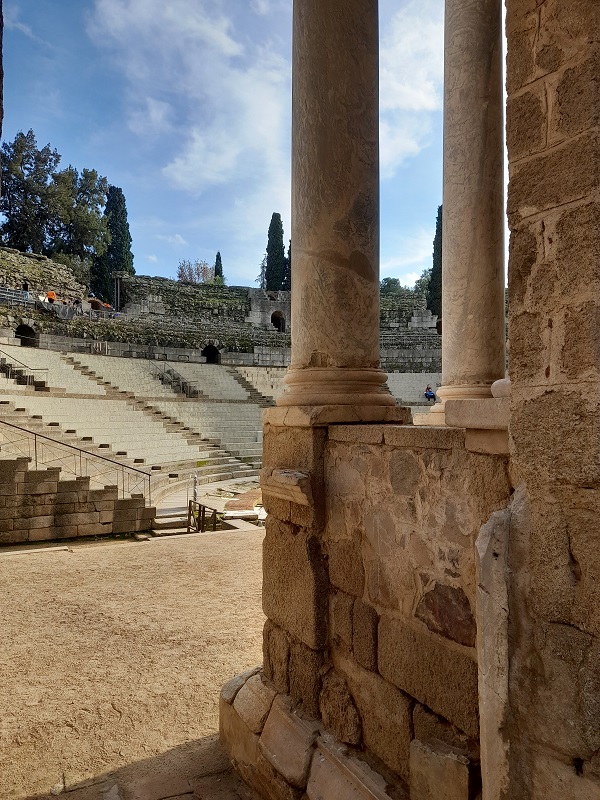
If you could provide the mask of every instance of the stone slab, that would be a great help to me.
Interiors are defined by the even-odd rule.
[[[300,789],[305,788],[319,730],[317,721],[303,719],[291,711],[291,698],[279,695],[274,701],[262,733],[259,744],[261,751],[274,768],[293,786]]]
[[[260,666],[258,666],[253,669],[236,676],[224,685],[221,690],[221,696],[225,702],[232,704],[238,692],[244,685],[248,679],[260,671]]]
[[[273,495],[281,500],[288,501],[307,506],[311,506],[313,502],[313,497],[310,474],[301,471],[274,469],[262,469],[261,474],[261,488],[264,494]]]
[[[500,455],[509,455],[509,449],[508,430],[503,430],[467,429],[465,437],[465,448],[470,451],[483,454]]]
[[[318,740],[317,750],[313,757],[307,789],[308,800],[358,800],[391,800],[386,791],[386,782],[383,777],[362,762],[347,756],[345,748],[336,746],[327,736]]]
[[[263,609],[266,616],[312,649],[318,649],[326,644],[327,628],[327,605],[328,583],[325,560],[321,552],[317,537],[302,529],[296,533],[290,526],[268,517],[263,548]]]
[[[468,429],[507,430],[510,418],[510,397],[488,398],[447,400],[445,404],[445,421],[448,426]]]
[[[470,763],[468,757],[463,753],[437,740],[431,740],[425,742],[415,739],[411,742],[410,751],[410,799],[415,800],[470,800]]]
[[[455,725],[470,736],[476,738],[479,732],[478,707],[478,673],[476,659],[469,649],[449,642],[416,626],[412,626],[401,620],[388,617],[381,617],[378,631],[378,664],[381,675],[399,688]]]
[[[237,693],[233,702],[233,706],[240,717],[253,733],[260,735],[276,694],[275,690],[265,684],[258,673],[249,678]]]
[[[464,447],[465,433],[463,429],[446,427],[426,426],[421,427],[413,426],[390,426],[385,429],[384,436],[385,444],[413,449],[418,448],[447,450]]]
[[[325,427],[333,424],[348,423],[383,423],[410,424],[411,418],[410,408],[395,406],[364,406],[342,405],[327,405],[325,406],[291,406],[270,408],[263,411],[263,424],[276,426],[305,427]]]
[[[219,703],[219,737],[223,746],[236,766],[240,764],[254,767],[257,762],[259,750],[258,751],[259,736],[251,731],[232,706],[220,696]]]
[[[388,767],[407,781],[409,773],[409,750],[412,737],[412,726],[411,711],[414,701],[391,683],[383,679],[378,673],[363,669],[351,658],[344,655],[336,650],[333,654],[334,667],[346,677],[349,688],[359,712],[362,724],[362,733],[364,745]]]

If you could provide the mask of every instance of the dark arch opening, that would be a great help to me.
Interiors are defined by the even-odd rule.
[[[275,311],[271,317],[271,323],[279,332],[284,333],[285,331],[285,319],[281,311]]]
[[[209,344],[201,352],[202,356],[206,358],[206,363],[211,364],[221,364],[221,355],[218,349],[213,345]]]
[[[38,347],[39,345],[38,335],[34,329],[28,325],[24,324],[20,324],[15,331],[15,338],[20,339],[20,343],[22,347]]]

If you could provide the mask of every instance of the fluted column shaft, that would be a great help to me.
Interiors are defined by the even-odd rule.
[[[443,401],[453,398],[489,397],[491,384],[505,375],[504,250],[503,168],[503,125],[501,0],[446,0],[445,43],[443,224],[442,311],[442,388],[437,392]]]
[[[394,405],[394,400],[385,387],[385,375],[379,368],[379,168],[378,145],[378,31],[377,0],[294,0],[292,174],[292,359],[286,379],[287,391],[278,401],[278,405],[321,405],[325,404]]]

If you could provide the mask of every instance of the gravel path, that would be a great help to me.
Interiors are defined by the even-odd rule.
[[[225,681],[260,662],[263,618],[260,601],[262,532],[250,533],[217,533],[139,542],[76,544],[69,550],[41,551],[26,555],[0,554],[0,799],[13,800],[45,795],[53,788],[71,790],[82,781],[91,780],[93,787],[86,793],[69,791],[69,800],[158,800],[162,797],[241,798],[249,797],[230,773],[214,736],[218,728],[218,690]],[[163,781],[188,781],[192,794],[157,788]],[[203,790],[200,782],[212,774],[218,784]],[[158,777],[152,788],[153,770]]]

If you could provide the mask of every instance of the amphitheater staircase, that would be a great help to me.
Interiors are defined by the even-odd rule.
[[[258,391],[256,387],[234,368],[228,367],[227,370],[236,382],[247,391],[250,402],[264,408],[271,407],[275,405],[273,398],[265,396]]]

